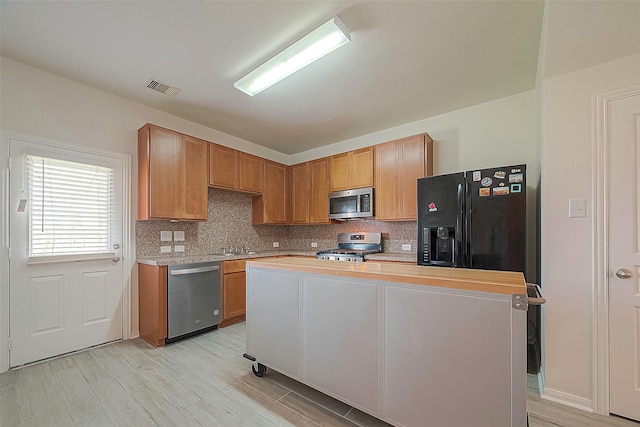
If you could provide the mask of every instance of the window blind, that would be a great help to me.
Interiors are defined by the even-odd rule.
[[[113,253],[112,241],[116,224],[116,210],[114,190],[114,169],[101,166],[30,155],[26,155],[29,211],[29,258],[65,256],[74,255],[92,255]]]

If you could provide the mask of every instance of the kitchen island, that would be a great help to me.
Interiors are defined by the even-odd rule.
[[[354,263],[294,258],[247,261],[247,358],[255,359],[254,374],[263,375],[267,366],[396,426],[526,426],[526,284],[521,273],[456,269],[373,262]]]

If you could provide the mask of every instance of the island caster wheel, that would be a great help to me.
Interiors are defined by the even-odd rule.
[[[258,362],[256,367],[256,363],[255,363],[253,364],[252,365],[252,370],[254,374],[258,377],[261,377],[267,372],[268,368],[264,365]]]

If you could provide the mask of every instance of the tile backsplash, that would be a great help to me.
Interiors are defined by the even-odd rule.
[[[279,249],[297,249],[312,250],[336,247],[337,233],[360,231],[382,233],[384,252],[416,252],[417,225],[415,221],[381,222],[370,220],[348,221],[336,224],[288,226],[270,225],[251,225],[252,196],[241,193],[209,188],[208,221],[202,222],[136,221],[136,257],[141,258],[161,255],[161,246],[171,246],[171,253],[162,253],[162,255],[197,255],[221,253],[223,248],[240,247],[246,244],[253,250],[261,251],[273,250],[272,242],[279,242]],[[177,232],[184,231],[184,241],[161,241],[161,231],[170,231],[174,237]],[[402,251],[402,244],[411,244],[411,251]],[[175,252],[175,245],[184,247],[184,252]],[[310,247],[312,242],[317,242],[317,248]]]

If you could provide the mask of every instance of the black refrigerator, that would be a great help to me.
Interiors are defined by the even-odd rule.
[[[418,245],[417,264],[421,265],[511,271],[526,273],[526,164],[483,169],[418,179],[417,191],[418,205]],[[535,374],[539,372],[541,360],[540,349],[540,306],[529,306],[527,333],[528,337],[527,354],[528,373]]]
[[[526,268],[526,165],[515,165],[442,175],[418,179],[418,264],[439,266],[525,272]]]

